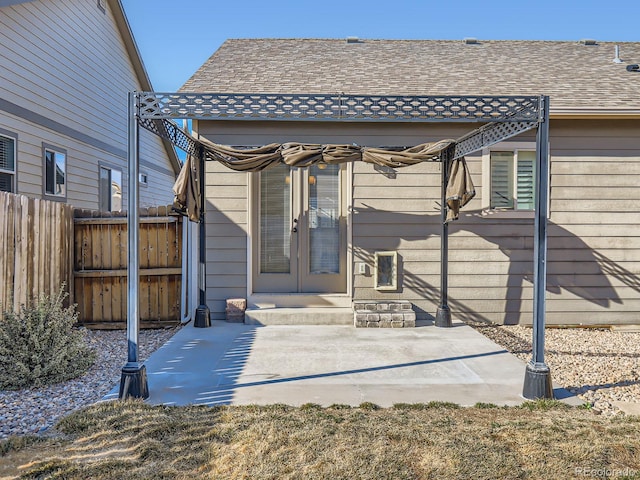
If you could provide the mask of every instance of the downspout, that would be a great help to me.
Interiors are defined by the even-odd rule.
[[[182,218],[182,271],[181,294],[181,323],[186,324],[192,319],[191,298],[189,291],[191,284],[191,249],[189,248],[191,240],[191,224],[187,216]]]

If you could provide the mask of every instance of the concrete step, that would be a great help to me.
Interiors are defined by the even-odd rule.
[[[611,328],[612,331],[624,333],[639,333],[640,331],[640,325],[612,325]]]
[[[350,308],[352,300],[351,296],[343,294],[313,294],[297,293],[293,294],[282,293],[276,294],[262,293],[252,294],[248,301],[248,307],[256,309],[273,308]]]
[[[353,325],[354,321],[354,311],[350,308],[304,308],[263,308],[247,309],[245,313],[245,324],[260,325]]]

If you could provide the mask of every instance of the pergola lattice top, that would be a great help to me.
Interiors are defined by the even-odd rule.
[[[235,119],[240,120],[280,120],[405,121],[501,122],[538,121],[540,110],[540,96],[406,96],[319,94],[298,95],[287,94],[170,93],[142,92],[139,101],[141,118]]]
[[[379,96],[332,94],[323,95],[183,93],[137,92],[136,114],[141,126],[169,140],[177,147],[193,155],[198,155],[199,143],[179,129],[170,119],[239,120],[340,121],[446,122],[471,123],[486,123],[481,127],[456,140],[453,159],[461,157],[534,128],[543,120],[545,97],[539,96]]]

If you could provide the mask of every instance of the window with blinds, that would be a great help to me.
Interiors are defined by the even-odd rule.
[[[260,172],[260,205],[259,209],[260,221],[260,273],[290,273],[291,235],[291,183],[290,168],[284,164]]]
[[[309,227],[309,274],[336,274],[340,272],[340,167],[336,165],[323,165],[319,166],[315,165],[309,168],[309,197],[308,201]]]
[[[534,210],[535,206],[535,198],[534,173],[536,153],[531,151],[517,151],[517,194],[516,198],[518,210]]]
[[[15,140],[12,138],[0,135],[0,191],[10,192],[14,192],[15,188],[14,184],[15,182]]]
[[[491,152],[491,203],[490,205],[492,209],[511,209],[514,207],[513,182],[513,166],[514,154],[511,152]]]
[[[519,151],[492,151],[490,155],[490,182],[491,186],[490,199],[490,209],[529,210],[533,210],[535,200],[534,179],[536,154],[532,151]]]

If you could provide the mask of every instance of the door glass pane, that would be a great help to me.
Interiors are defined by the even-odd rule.
[[[279,165],[260,173],[260,273],[290,273],[291,196],[290,192],[291,184],[290,168],[285,165]]]
[[[309,197],[308,201],[309,229],[309,273],[314,274],[339,273],[340,268],[340,168],[337,164],[316,166],[309,167]]]

